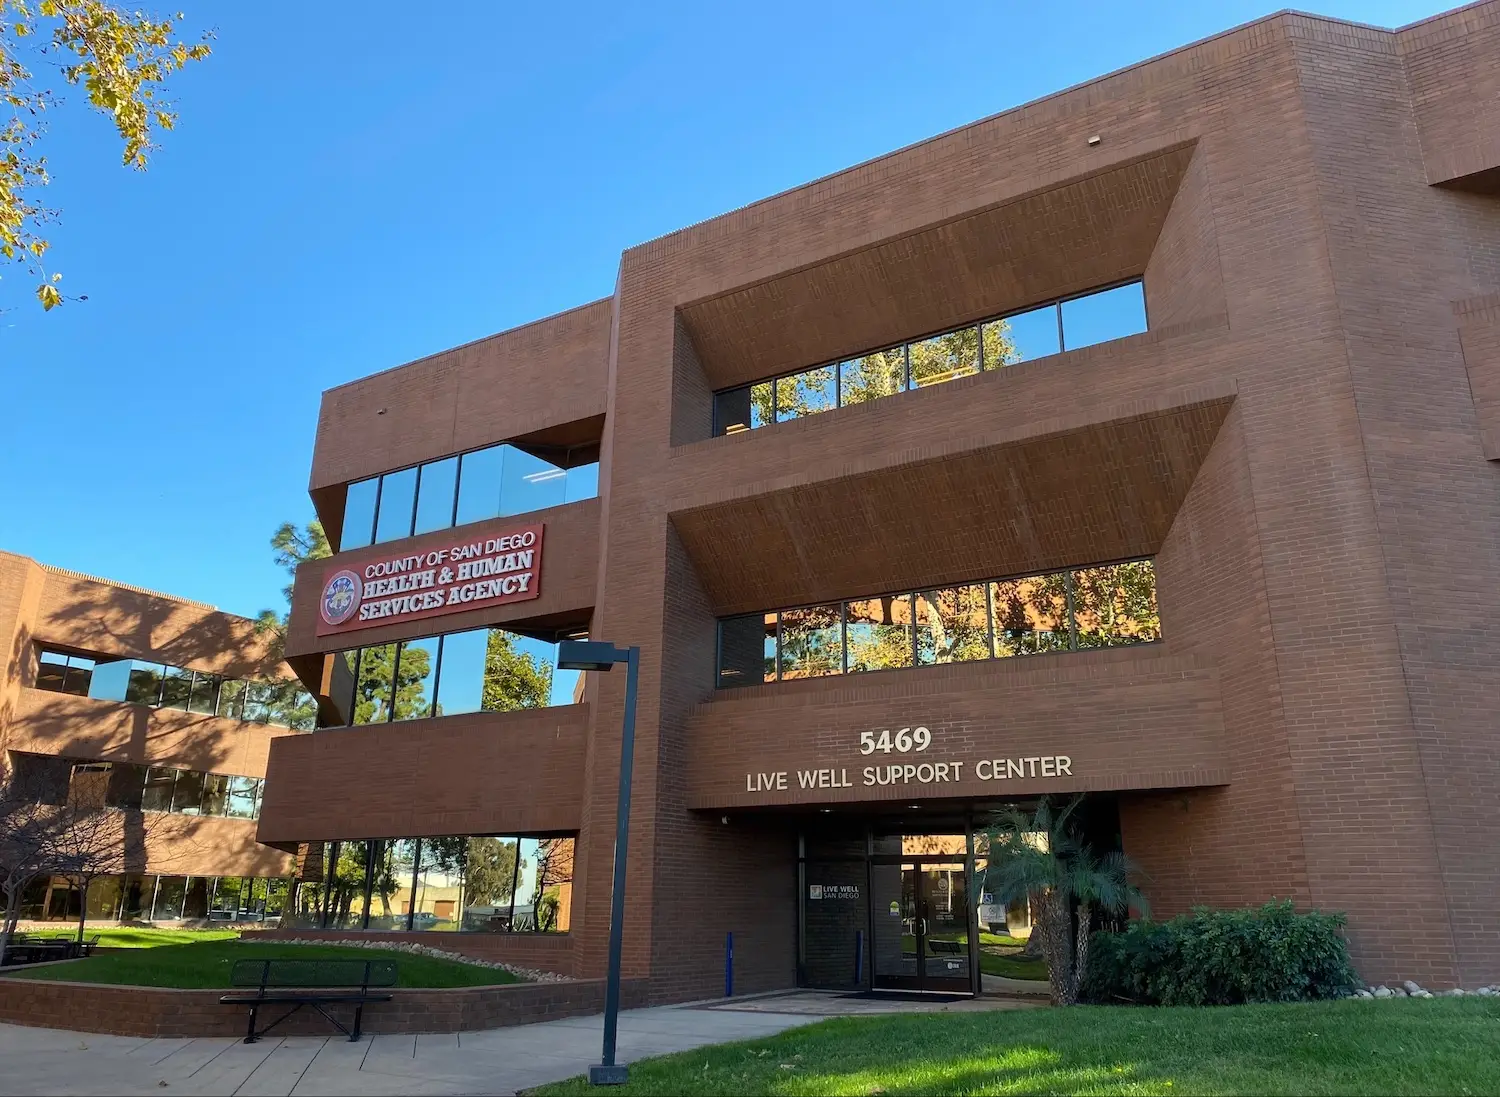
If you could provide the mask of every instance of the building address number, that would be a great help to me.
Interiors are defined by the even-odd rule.
[[[897,752],[902,753],[925,751],[930,745],[932,739],[930,730],[923,726],[902,728],[893,735],[890,729],[883,729],[877,738],[873,732],[865,731],[860,733],[860,754],[869,755],[878,750],[885,753]]]

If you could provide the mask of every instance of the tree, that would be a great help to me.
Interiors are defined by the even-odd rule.
[[[261,610],[256,619],[257,631],[269,637],[273,653],[279,658],[284,653],[288,618],[297,568],[307,561],[327,558],[333,554],[320,520],[314,519],[301,528],[290,522],[283,522],[273,534],[270,543],[275,564],[285,569],[292,580],[282,590],[288,609],[281,613],[269,608]]]
[[[58,805],[46,802],[51,798],[39,779],[5,763],[6,758],[16,756],[0,753],[0,890],[5,900],[4,919],[0,926],[0,959],[4,956],[19,920],[23,896],[34,881],[52,873],[57,864],[59,838]]]
[[[124,10],[105,0],[0,0],[0,94],[13,111],[8,122],[0,123],[0,257],[22,265],[40,281],[35,294],[46,311],[63,303],[59,273],[48,274],[44,260],[50,244],[41,234],[41,226],[56,219],[56,213],[38,204],[33,192],[50,181],[45,158],[37,150],[44,132],[43,115],[64,102],[50,87],[35,85],[31,65],[49,65],[66,84],[84,88],[89,105],[112,119],[123,145],[123,165],[145,171],[159,131],[173,130],[178,116],[159,90],[173,73],[209,55],[208,34],[192,45],[177,40],[175,23]]]
[[[482,692],[482,708],[486,711],[511,711],[521,709],[547,707],[550,703],[553,670],[552,666],[516,649],[514,636],[500,629],[490,629],[487,641],[485,679]]]
[[[574,840],[569,838],[541,839],[537,843],[535,884],[532,898],[534,929],[539,932],[550,932],[556,928],[561,904],[561,887],[572,882],[574,855]]]
[[[1135,868],[1121,852],[1096,853],[1080,836],[1071,819],[1082,798],[1076,797],[1056,815],[1044,797],[1031,815],[1013,807],[1001,814],[981,838],[986,861],[981,888],[994,894],[1000,905],[1028,899],[1033,913],[1033,936],[1040,935],[1040,947],[1047,964],[1053,1004],[1075,1005],[1086,970],[1095,906],[1119,915],[1133,906],[1145,914],[1147,901],[1129,880]]]

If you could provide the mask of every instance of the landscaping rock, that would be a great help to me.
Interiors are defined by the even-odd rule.
[[[1383,985],[1376,987],[1373,993],[1373,997],[1380,999],[1386,999],[1393,996],[1391,989]]]
[[[1408,980],[1403,982],[1403,987],[1409,996],[1418,996],[1423,992],[1423,988],[1414,981]]]
[[[1493,987],[1486,986],[1479,988],[1476,992],[1479,995],[1488,997],[1495,996],[1496,993]]]
[[[396,951],[453,961],[475,966],[505,971],[525,981],[549,983],[573,981],[568,977],[555,973],[520,967],[515,965],[485,960],[416,943],[343,938],[339,939],[291,939],[275,939],[274,943],[278,945],[327,945],[332,944],[389,951]]]
[[[1355,996],[1362,999],[1373,1000],[1375,996],[1369,989],[1361,988],[1355,992]]]

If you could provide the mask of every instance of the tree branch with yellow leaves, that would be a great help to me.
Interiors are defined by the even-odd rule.
[[[35,295],[47,311],[63,303],[59,272],[49,272],[44,261],[50,246],[43,227],[56,221],[56,212],[41,205],[35,193],[49,182],[46,160],[40,153],[47,112],[64,105],[62,97],[38,81],[33,70],[49,65],[63,84],[82,88],[92,109],[111,117],[123,144],[122,163],[142,171],[157,148],[156,134],[173,129],[177,116],[170,101],[160,95],[170,75],[209,55],[208,33],[191,45],[177,39],[176,25],[184,16],[162,18],[125,10],[103,0],[0,0],[0,100],[10,111],[8,119],[0,111],[0,258],[22,265],[38,282]]]

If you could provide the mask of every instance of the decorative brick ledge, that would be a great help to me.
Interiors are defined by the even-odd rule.
[[[222,1005],[218,999],[226,990],[194,990],[35,980],[11,976],[0,978],[0,1023],[141,1037],[242,1037],[247,1025],[247,1008]],[[362,1028],[372,1034],[459,1032],[512,1026],[602,1012],[605,990],[603,979],[571,982],[435,989],[396,989],[390,1002],[366,1005]],[[279,1035],[338,1035],[331,1025],[308,1006],[273,1031]],[[647,983],[643,980],[627,980],[622,987],[622,1004],[628,1008],[647,1004]],[[273,1020],[283,1007],[262,1008],[259,1024]],[[353,1006],[332,1006],[343,1020],[352,1017]]]

